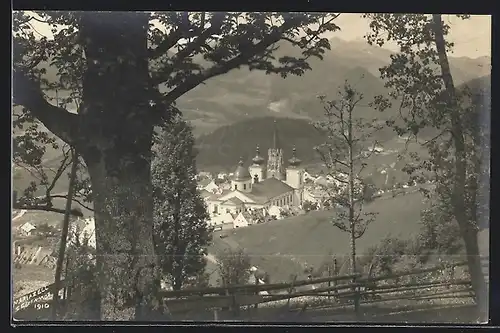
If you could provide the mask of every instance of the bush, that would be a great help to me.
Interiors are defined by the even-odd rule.
[[[392,237],[385,237],[379,244],[368,249],[362,259],[358,261],[359,265],[367,271],[369,266],[373,264],[373,270],[372,275],[379,276],[390,275],[396,272],[402,272],[431,267],[438,265],[444,262],[453,262],[458,261],[457,256],[463,248],[460,235],[458,229],[453,221],[440,218],[436,218],[436,208],[433,206],[434,210],[424,211],[422,215],[422,229],[420,234],[411,239],[404,240]],[[450,277],[450,272],[444,271],[440,271],[427,273],[416,276],[406,276],[394,279],[395,283],[412,283],[422,281],[433,281],[446,279]],[[453,259],[449,260],[451,255],[453,255]]]
[[[303,209],[306,213],[310,211],[315,210],[318,208],[316,203],[311,202],[306,200],[305,202],[304,200],[302,207]]]
[[[374,185],[370,184],[366,184],[368,185],[364,185],[363,190],[363,200],[366,202],[370,202],[374,200],[377,189]]]
[[[419,238],[425,248],[437,254],[450,255],[455,255],[460,253],[464,248],[463,242],[458,225],[452,216],[452,212],[443,204],[435,203],[429,209],[422,211],[421,226],[421,231],[419,235]]]
[[[83,239],[83,243],[79,241],[77,236],[74,242],[69,242],[66,252],[67,260],[67,267],[63,267],[63,272],[66,272],[65,280],[68,280],[71,287],[71,293],[67,303],[66,311],[64,315],[64,319],[69,320],[100,320],[100,297],[97,279],[97,273],[95,264],[94,249],[88,245],[88,239]]]
[[[250,277],[250,271],[251,265],[249,256],[241,249],[236,250],[234,251],[226,249],[217,255],[217,264],[219,272],[219,284],[222,286],[226,286],[246,284]]]

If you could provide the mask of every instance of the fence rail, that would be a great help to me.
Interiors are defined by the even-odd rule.
[[[359,311],[359,305],[393,302],[399,300],[416,301],[452,298],[470,298],[474,296],[469,280],[457,279],[452,276],[443,280],[400,283],[394,280],[407,276],[416,276],[427,273],[437,272],[456,267],[464,266],[467,262],[438,265],[434,267],[409,271],[374,277],[357,275],[334,276],[272,284],[254,284],[224,287],[216,287],[175,291],[162,291],[160,295],[164,298],[172,316],[181,318],[188,313],[213,313],[213,318],[217,320],[221,314],[225,313],[229,316],[237,317],[241,308],[256,314],[260,311],[259,305],[266,307],[272,302],[276,302],[275,308],[282,308],[288,311],[304,311],[307,306],[311,309],[309,298],[313,298],[318,302],[323,304],[328,300],[326,307],[330,313],[337,311],[353,311],[348,309],[354,307],[355,311]],[[45,301],[47,295],[52,294],[53,284],[45,287],[14,300],[14,312],[31,307],[48,308],[51,301]],[[297,290],[297,287],[311,286],[312,290]],[[299,300],[299,307],[294,309],[292,300]],[[319,305],[315,307],[319,310],[324,305]],[[42,305],[37,305],[42,300]],[[382,280],[385,284],[381,285]]]

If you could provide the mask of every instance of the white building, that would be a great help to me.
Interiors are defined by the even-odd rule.
[[[216,193],[219,189],[219,187],[216,183],[215,180],[212,180],[203,188],[207,191],[212,193]]]
[[[287,161],[289,166],[285,167],[283,159],[283,151],[279,146],[277,140],[277,131],[275,126],[273,147],[268,150],[268,158],[267,163],[260,155],[260,151],[257,145],[256,155],[252,160],[252,164],[246,168],[241,158],[230,182],[230,188],[219,186],[222,190],[209,196],[204,196],[211,218],[217,220],[221,214],[230,214],[234,215],[233,221],[240,213],[261,210],[268,210],[273,206],[282,208],[289,207],[298,207],[302,204],[304,183],[303,178],[304,170],[300,166],[301,160],[296,157],[296,151],[294,147],[292,157]],[[237,226],[247,224],[242,217],[237,222]]]
[[[83,244],[87,243],[91,248],[96,248],[95,223],[95,219],[92,217],[85,219],[79,219],[70,225],[70,231],[68,237],[70,238],[67,240],[75,245],[78,244]],[[78,237],[78,242],[76,238],[76,237]]]
[[[28,236],[33,234],[36,229],[36,227],[30,223],[28,222],[24,224],[20,227],[20,230],[23,234]]]

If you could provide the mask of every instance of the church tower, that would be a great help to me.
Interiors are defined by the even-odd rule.
[[[252,160],[253,164],[249,167],[250,175],[251,173],[253,183],[257,183],[260,182],[265,179],[265,171],[264,164],[265,160],[260,156],[260,148],[257,144],[256,151],[256,155]]]
[[[244,167],[244,165],[243,158],[240,158],[239,164],[234,173],[232,181],[232,190],[234,190],[244,192],[251,192],[252,188],[252,178],[250,173],[248,169]]]
[[[286,170],[286,183],[294,189],[294,193],[293,204],[297,206],[302,205],[303,201],[303,181],[304,169],[300,165],[302,161],[296,157],[296,147],[293,148],[292,157],[288,161],[288,166]]]
[[[279,145],[278,140],[277,125],[276,120],[274,120],[273,146],[268,150],[267,173],[267,178],[275,178],[279,180],[283,180],[284,176],[283,152]]]
[[[294,189],[298,189],[302,187],[303,178],[304,170],[300,166],[302,161],[296,157],[296,147],[293,148],[292,157],[288,161],[288,166],[286,170],[286,183]]]

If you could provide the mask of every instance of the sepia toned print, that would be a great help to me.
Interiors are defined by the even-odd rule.
[[[323,322],[484,323],[488,322],[491,28],[491,17],[474,15],[402,14],[199,12],[81,12],[13,11],[13,102],[12,317],[16,322],[89,320],[96,321]]]

